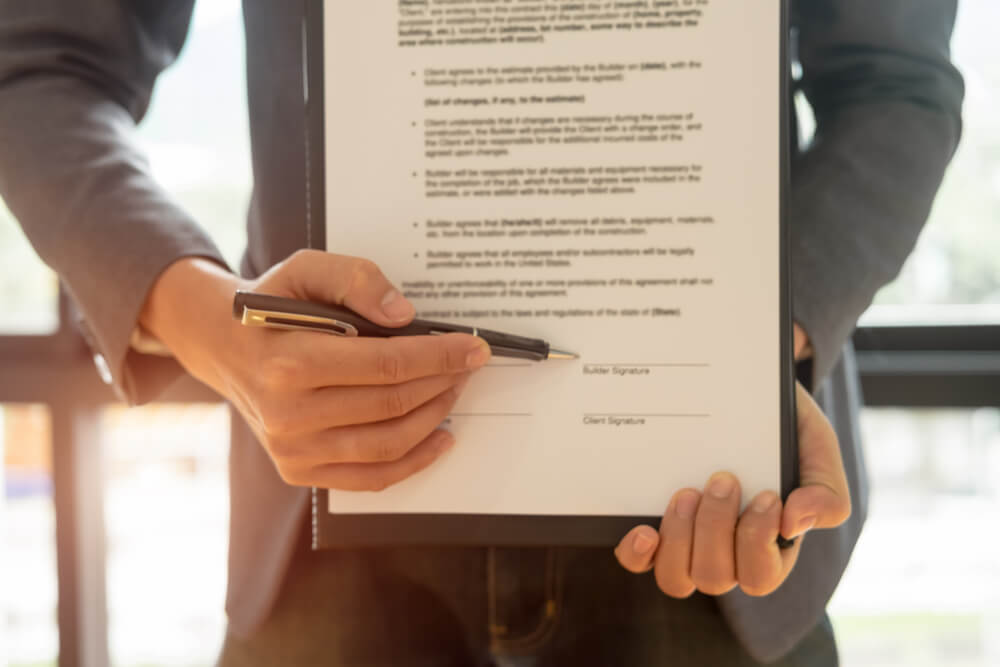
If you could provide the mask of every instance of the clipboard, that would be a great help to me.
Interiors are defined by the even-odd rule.
[[[537,514],[329,513],[329,491],[313,487],[311,494],[312,549],[327,549],[390,546],[547,546],[608,547],[616,545],[630,529],[641,523],[658,527],[661,516],[551,515]],[[780,90],[779,297],[780,325],[780,494],[783,500],[800,484],[795,401],[795,374],[790,297],[788,194],[790,186],[790,124],[792,111],[790,98],[789,17],[788,0],[773,0],[780,4]],[[302,29],[305,132],[307,218],[309,247],[326,251],[326,113],[327,98],[324,88],[324,0],[306,0],[306,11]]]

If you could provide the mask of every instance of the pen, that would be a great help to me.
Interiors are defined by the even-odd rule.
[[[345,337],[386,337],[464,333],[480,337],[488,343],[494,355],[541,361],[551,359],[577,359],[577,354],[551,348],[548,342],[475,327],[415,319],[407,326],[396,328],[384,327],[371,322],[347,308],[243,291],[236,291],[233,304],[233,316],[246,326],[256,326],[283,329],[317,331]]]

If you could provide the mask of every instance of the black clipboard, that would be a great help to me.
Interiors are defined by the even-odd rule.
[[[662,516],[600,516],[465,514],[348,514],[328,512],[328,492],[324,489],[311,489],[311,541],[313,550],[386,546],[545,546],[612,547],[633,527],[642,523],[658,527]],[[774,0],[780,3],[780,118],[779,269],[780,355],[780,437],[781,496],[783,500],[800,484],[795,401],[795,372],[790,293],[791,284],[789,250],[788,195],[790,188],[791,114],[788,0]],[[326,250],[325,134],[324,47],[323,22],[325,0],[307,0],[302,28],[305,135],[307,219],[309,247]]]

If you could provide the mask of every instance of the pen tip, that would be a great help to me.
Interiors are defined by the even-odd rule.
[[[578,359],[579,355],[570,352],[554,349],[550,349],[548,355],[547,359],[554,359],[567,360]]]

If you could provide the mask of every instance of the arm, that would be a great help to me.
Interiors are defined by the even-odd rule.
[[[157,73],[172,60],[183,40],[191,9],[190,0],[164,4],[159,0],[0,0],[0,189],[43,259],[56,270],[83,311],[96,350],[108,360],[118,392],[134,403],[149,399],[181,366],[220,393],[242,413],[284,480],[292,485],[375,490],[396,482],[430,464],[454,442],[452,436],[440,428],[471,373],[486,363],[491,353],[482,338],[461,334],[384,339],[346,339],[313,332],[254,331],[235,323],[231,315],[233,292],[238,286],[278,295],[340,303],[385,326],[404,326],[413,316],[413,308],[371,262],[314,251],[301,251],[251,283],[228,272],[210,239],[154,183],[130,136],[135,122],[143,115]],[[138,322],[168,347],[176,362],[129,351],[129,337]],[[165,362],[172,366],[169,373],[155,372]]]
[[[790,208],[794,319],[805,331],[813,351],[813,387],[827,375],[858,319],[880,288],[895,277],[916,242],[961,131],[962,78],[949,62],[949,43],[957,7],[954,0],[817,0],[798,3],[799,55],[803,70],[801,87],[814,110],[817,123],[815,141],[794,162]]]
[[[145,113],[157,74],[173,61],[183,43],[194,0],[149,1],[105,0],[0,0],[0,171],[0,191],[39,255],[57,272],[83,315],[84,336],[107,362],[118,394],[133,403],[151,399],[164,383],[181,371],[175,362],[138,354],[129,350],[129,340],[146,295],[159,274],[180,256],[204,256],[224,265],[217,248],[196,223],[168,197],[152,179],[146,161],[133,140],[134,125]]]

